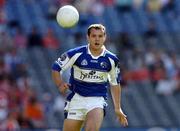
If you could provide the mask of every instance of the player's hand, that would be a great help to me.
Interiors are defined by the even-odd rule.
[[[118,119],[122,126],[128,126],[127,116],[123,113],[121,109],[115,109],[115,112],[118,118]]]
[[[68,83],[63,83],[65,82],[62,83],[58,86],[59,90],[62,94],[66,94],[64,93],[68,90],[66,89],[69,89],[70,84]]]

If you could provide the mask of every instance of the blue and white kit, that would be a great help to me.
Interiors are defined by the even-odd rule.
[[[118,85],[120,82],[120,76],[119,59],[114,54],[109,51],[103,46],[103,51],[100,55],[96,57],[92,55],[89,49],[89,45],[85,45],[85,46],[78,47],[70,50],[66,52],[59,57],[57,61],[55,61],[51,69],[60,72],[62,72],[67,69],[71,67],[71,74],[69,82],[71,86],[70,85],[70,89],[72,92],[67,98],[68,101],[73,101],[74,97],[75,96],[87,98],[99,97],[103,99],[107,97],[107,91],[108,83],[111,85]],[[67,117],[69,118],[83,120],[83,116],[78,116],[76,117]],[[87,109],[86,113],[93,108],[98,107],[97,105],[93,105]],[[103,109],[104,103],[104,102],[102,102],[99,107]],[[71,113],[68,115],[73,114],[78,114],[77,112],[75,113]],[[74,107],[70,106],[72,110],[72,107],[74,110]]]

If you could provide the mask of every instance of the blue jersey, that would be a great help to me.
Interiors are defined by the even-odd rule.
[[[89,49],[89,45],[85,45],[87,46],[83,46],[76,48],[72,49],[66,52],[59,57],[57,61],[55,61],[51,69],[61,72],[69,68],[71,68],[71,74],[70,79],[69,81],[71,85],[70,90],[74,93],[78,93],[79,95],[86,96],[101,96],[106,97],[107,95],[107,88],[109,84],[112,85],[118,85],[120,82],[120,75],[119,60],[114,54],[109,51],[104,47],[103,51],[100,56],[96,57],[92,55]],[[73,95],[72,93],[71,96]]]

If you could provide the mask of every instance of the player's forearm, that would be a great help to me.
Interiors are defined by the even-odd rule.
[[[114,105],[115,110],[117,110],[121,109],[121,86],[119,85],[115,85],[117,86],[111,86],[111,93]]]
[[[62,78],[59,72],[54,70],[52,70],[52,78],[57,87],[59,87],[62,83]]]

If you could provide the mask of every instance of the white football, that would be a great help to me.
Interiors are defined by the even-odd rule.
[[[79,13],[75,7],[71,5],[67,5],[63,6],[60,8],[59,9],[57,12],[57,14],[56,18],[59,25],[64,28],[69,28],[74,26],[78,23],[79,19]]]

